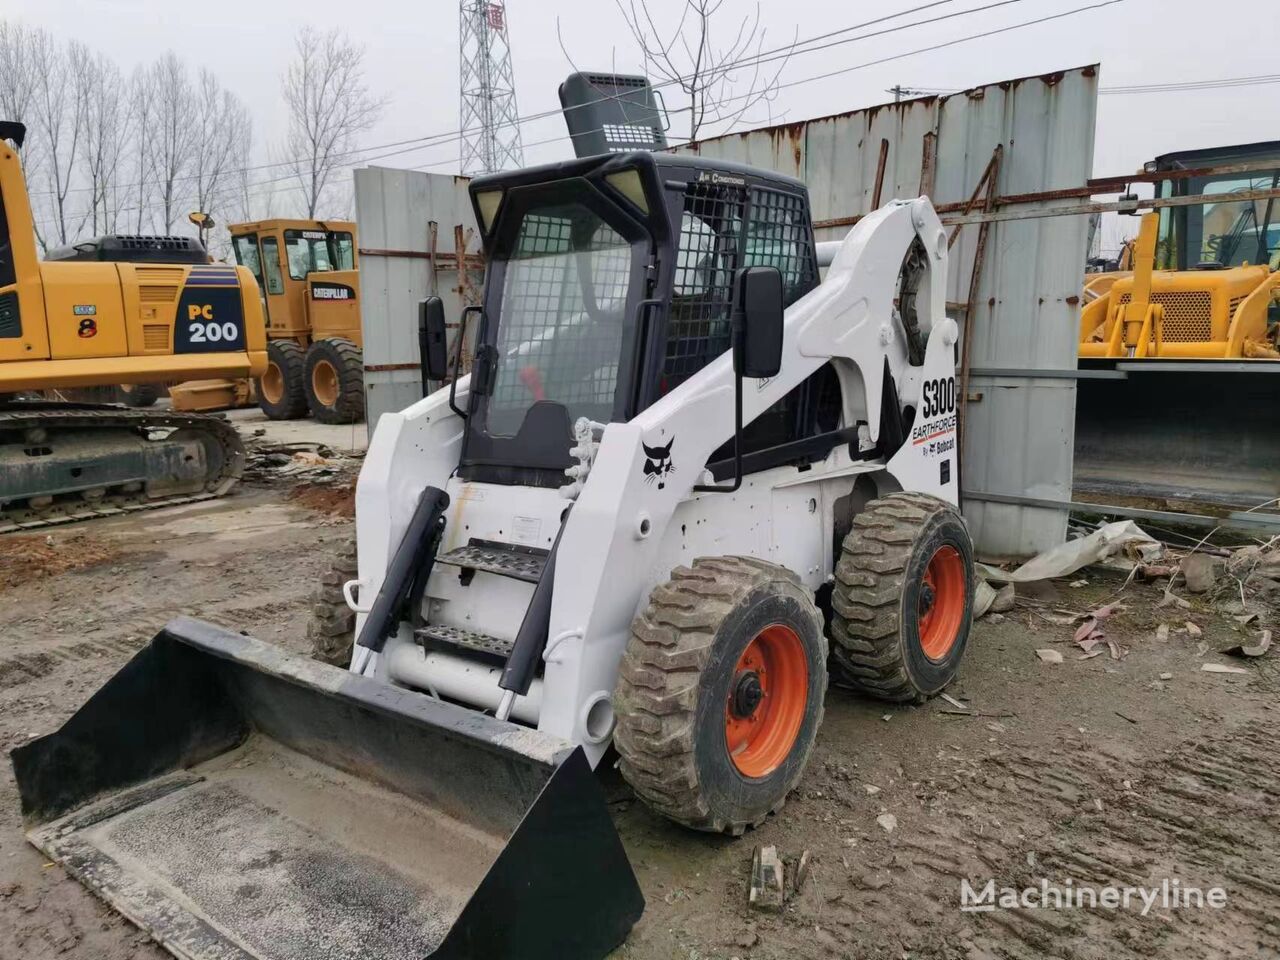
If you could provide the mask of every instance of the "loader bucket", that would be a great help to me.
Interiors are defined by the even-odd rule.
[[[642,895],[606,808],[603,792],[580,748],[550,736],[290,654],[199,620],[175,619],[56,732],[13,750],[12,759],[30,841],[177,956],[189,960],[407,960],[411,958],[601,958],[622,941],[643,910]]]

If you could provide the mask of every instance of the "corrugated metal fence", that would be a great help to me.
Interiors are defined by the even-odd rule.
[[[479,302],[483,284],[483,259],[464,177],[375,167],[355,170],[355,190],[360,249],[362,310],[367,418],[370,436],[381,413],[405,408],[422,396],[417,335],[418,302],[436,294],[444,300],[446,315],[455,328],[465,306]],[[458,260],[459,250],[465,254],[461,266]]]
[[[994,194],[1004,196],[1078,186],[1091,176],[1098,76],[1096,65],[985,86],[945,97],[932,97],[711,139],[676,149],[773,169],[802,179],[809,186],[819,240],[840,239],[859,216],[892,199],[928,194],[937,207],[976,199],[976,210],[989,192],[982,178],[996,156]],[[1070,501],[1076,381],[1062,372],[1076,369],[1079,308],[1089,217],[1075,216],[991,223],[979,257],[981,226],[962,227],[953,248],[948,289],[949,310],[964,325],[971,299],[973,307],[962,479],[964,491]],[[1059,543],[1065,538],[1066,511],[986,502],[969,496],[964,507],[980,550],[987,555],[1025,556]],[[981,264],[976,289],[970,289],[975,259]]]

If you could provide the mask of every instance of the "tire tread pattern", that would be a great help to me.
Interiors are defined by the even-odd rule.
[[[623,776],[647,804],[670,819],[696,829],[740,835],[783,806],[783,799],[751,820],[727,820],[715,815],[702,795],[694,753],[699,682],[710,657],[720,625],[750,591],[781,578],[798,584],[796,575],[780,566],[750,557],[697,558],[691,567],[681,566],[673,571],[669,580],[653,589],[646,609],[633,621],[632,634],[622,661],[614,698],[617,726],[614,737]],[[826,641],[817,608],[813,610],[824,662]],[[820,728],[822,705],[819,701],[816,729]]]
[[[870,502],[854,519],[853,527],[843,542],[831,598],[833,655],[841,681],[862,693],[891,702],[922,703],[928,698],[917,690],[907,672],[901,640],[902,618],[901,601],[906,570],[917,540],[933,515],[954,509],[939,499],[922,493],[900,492]]]

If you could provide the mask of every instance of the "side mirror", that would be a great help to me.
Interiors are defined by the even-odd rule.
[[[777,375],[781,368],[784,323],[783,286],[781,272],[773,266],[757,266],[740,269],[735,279],[733,306],[734,345],[733,350],[734,371],[739,377],[766,379]]]
[[[428,380],[443,381],[448,376],[446,324],[443,301],[440,297],[430,297],[418,302],[418,339],[423,380],[424,394],[426,393]]]

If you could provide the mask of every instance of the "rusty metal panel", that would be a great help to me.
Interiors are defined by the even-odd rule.
[[[373,167],[354,171],[359,238],[367,420],[371,434],[381,413],[404,408],[422,397],[417,336],[418,301],[433,294],[443,298],[447,318],[456,324],[465,304],[477,302],[484,279],[480,245],[467,190],[468,178],[407,170]],[[460,271],[457,254],[462,247],[465,269]]]
[[[840,239],[855,219],[870,211],[880,172],[883,200],[916,196],[931,180],[934,205],[969,201],[998,147],[1001,151],[995,194],[1002,196],[1076,187],[1086,182],[1092,173],[1098,70],[1096,65],[992,84],[944,97],[930,97],[715,138],[676,149],[761,166],[802,178],[809,186],[818,241]],[[1076,366],[1076,334],[1089,217],[1073,216],[992,223],[976,288],[970,364],[976,368],[1068,371]],[[974,376],[970,381],[962,480],[965,491],[1070,501],[1076,381],[1061,377],[1009,379]],[[1040,506],[1019,506],[966,499],[965,511],[981,553],[988,556],[1023,556],[1059,544],[1065,536],[1066,511]],[[980,227],[963,226],[952,251],[947,300],[954,316],[964,324]]]

